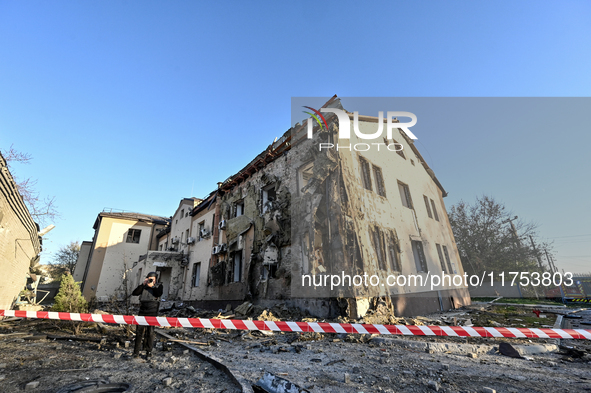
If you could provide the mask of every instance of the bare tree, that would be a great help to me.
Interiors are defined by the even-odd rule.
[[[55,197],[41,197],[36,190],[37,180],[30,178],[20,179],[15,178],[17,188],[31,215],[41,226],[45,226],[51,221],[55,220],[59,216],[55,202]],[[29,164],[32,160],[32,156],[27,153],[22,153],[14,149],[12,144],[9,149],[1,151],[3,156],[11,173],[13,173],[13,169],[12,164],[16,163],[25,164]]]
[[[538,261],[541,261],[542,250],[548,250],[552,245],[538,241],[538,247],[532,247],[533,239],[537,237],[537,225],[517,218],[502,203],[495,201],[492,197],[484,195],[477,198],[473,205],[462,201],[451,207],[449,214],[450,221],[463,266],[467,273],[480,275],[484,272],[518,271],[537,271],[546,270],[546,267],[541,268]]]
[[[61,271],[60,275],[66,272],[72,275],[79,255],[80,249],[80,245],[77,241],[73,241],[66,245],[61,247],[56,253],[53,260],[53,264],[59,266]]]

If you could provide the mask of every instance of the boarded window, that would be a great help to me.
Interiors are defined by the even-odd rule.
[[[373,166],[374,177],[376,182],[376,187],[378,195],[383,196],[381,197],[386,197],[386,193],[385,186],[383,179],[382,172],[381,168],[374,165]]]
[[[369,162],[364,158],[360,156],[359,158],[361,167],[361,174],[364,188],[371,191],[372,189],[371,179],[370,166]]]
[[[412,246],[415,263],[417,271],[418,272],[427,272],[428,269],[424,252],[423,246],[421,241],[412,241]]]
[[[200,283],[201,266],[201,262],[198,262],[193,265],[192,282],[192,286],[194,287],[198,287]]]
[[[404,206],[408,208],[413,209],[413,206],[409,188],[406,184],[399,182],[398,185],[402,203],[403,205]]]
[[[449,274],[450,272],[446,267],[442,251],[440,244],[436,244],[436,246],[440,263],[442,271],[443,272]]]
[[[428,215],[429,218],[433,218],[431,211],[431,209],[429,203],[429,198],[428,200],[427,196],[423,195],[426,208]]]
[[[435,220],[439,221],[439,219],[435,204],[433,200],[431,198],[431,204],[433,212],[433,213]]]
[[[141,230],[137,229],[129,229],[128,232],[126,240],[127,243],[138,243],[140,242]]]
[[[448,252],[448,250],[446,246],[442,246],[443,250],[449,273],[451,274],[453,272],[451,263],[450,258]]]

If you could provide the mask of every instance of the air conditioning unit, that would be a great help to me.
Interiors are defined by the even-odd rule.
[[[218,252],[222,253],[227,251],[227,244],[224,243],[224,244],[219,245],[220,249],[220,251]]]
[[[174,237],[171,239],[171,243],[174,244],[175,244],[179,243],[179,239],[178,237]]]
[[[203,238],[208,238],[210,235],[209,231],[206,229],[202,229],[200,232],[200,237]]]
[[[221,220],[219,223],[219,229],[221,230],[225,230],[226,228],[226,220]]]
[[[212,254],[215,255],[220,253],[221,246],[214,246],[212,249]]]
[[[194,237],[188,237],[187,242],[187,244],[194,244],[196,240]]]

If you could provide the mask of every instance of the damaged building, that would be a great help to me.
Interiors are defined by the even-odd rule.
[[[50,230],[53,226],[48,227],[42,231],[32,217],[19,192],[18,187],[10,172],[5,158],[0,154],[0,268],[3,273],[3,278],[0,282],[0,309],[11,309],[18,301],[22,290],[36,288],[41,276],[32,273],[31,268],[35,267],[39,262],[42,249],[42,235]]]
[[[345,316],[357,319],[379,305],[384,305],[397,315],[407,316],[459,307],[470,303],[469,293],[464,285],[454,285],[450,280],[434,287],[428,285],[429,275],[456,277],[464,274],[443,200],[447,193],[408,136],[399,127],[380,141],[383,150],[377,152],[348,147],[323,149],[318,146],[338,145],[342,118],[327,110],[322,122],[296,124],[238,172],[224,181],[204,199],[184,198],[169,221],[152,233],[154,240],[144,254],[138,255],[129,274],[132,286],[139,284],[148,271],[157,271],[165,287],[164,299],[184,302],[205,308],[222,308],[229,304],[235,307],[246,301],[264,307],[282,303],[317,316]],[[336,95],[323,106],[345,113],[349,129],[356,129],[347,141],[352,146],[366,142],[358,134],[373,135],[384,128],[388,120],[379,117],[361,116],[345,111]],[[354,278],[365,276],[375,280],[358,286]],[[335,287],[336,276],[343,277]],[[414,283],[405,280],[414,276]]]

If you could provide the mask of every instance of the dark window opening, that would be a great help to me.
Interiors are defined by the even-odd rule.
[[[431,209],[429,203],[429,199],[424,194],[424,200],[426,208],[428,215],[429,218],[433,218],[433,216],[431,212]]]
[[[374,177],[375,177],[377,193],[382,197],[386,197],[386,191],[381,168],[377,167],[378,166],[373,165]]]
[[[439,221],[439,219],[435,204],[433,200],[431,198],[431,204],[435,220],[438,221]]]
[[[412,241],[412,246],[415,263],[418,272],[426,272],[428,271],[426,259],[424,252],[423,245],[421,241]]]
[[[129,243],[136,243],[136,244],[140,242],[141,230],[137,229],[129,229],[128,232],[126,242]]]
[[[364,188],[371,191],[372,189],[371,179],[370,166],[369,162],[364,158],[360,156],[359,158],[361,167],[361,172],[363,184]]]

